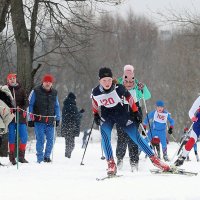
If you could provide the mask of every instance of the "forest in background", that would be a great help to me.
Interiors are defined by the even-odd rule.
[[[188,112],[193,102],[199,95],[199,79],[200,69],[199,65],[200,58],[199,54],[200,40],[200,32],[198,23],[188,23],[171,30],[161,31],[155,23],[146,17],[136,15],[131,9],[126,17],[116,14],[102,13],[97,15],[91,14],[90,10],[83,10],[90,16],[84,27],[66,23],[62,29],[57,25],[53,30],[47,25],[41,28],[43,30],[41,39],[35,43],[34,55],[38,58],[33,61],[33,68],[35,69],[40,65],[34,76],[34,85],[39,84],[41,76],[46,73],[52,73],[56,79],[55,87],[58,91],[60,104],[62,110],[62,102],[69,92],[74,92],[77,97],[77,106],[86,110],[83,117],[82,124],[82,130],[91,126],[93,118],[92,116],[90,95],[92,88],[98,84],[98,69],[103,66],[112,68],[115,78],[123,75],[123,66],[127,64],[132,64],[135,68],[135,77],[139,80],[147,85],[153,97],[146,102],[148,111],[154,109],[155,100],[161,99],[165,101],[166,107],[175,120],[175,138],[179,138],[185,126],[191,126],[191,121],[188,116]],[[6,80],[6,75],[11,72],[17,72],[17,52],[15,44],[15,39],[4,32],[0,34],[0,75],[1,77],[0,84],[5,84]],[[76,35],[70,35],[71,37],[64,37],[71,28]],[[81,41],[78,46],[73,40],[77,39]],[[199,21],[194,18],[192,22]],[[76,12],[81,13],[82,9]],[[70,49],[65,46],[70,46]]]

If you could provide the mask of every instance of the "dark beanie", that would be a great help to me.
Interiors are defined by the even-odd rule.
[[[75,101],[76,97],[75,94],[71,92],[69,93],[67,98],[70,99],[74,99]]]
[[[101,79],[105,77],[111,77],[112,79],[113,74],[112,76],[112,72],[110,68],[103,67],[105,68],[100,68],[99,73],[99,79]]]

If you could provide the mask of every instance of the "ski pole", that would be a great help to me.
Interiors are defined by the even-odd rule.
[[[179,146],[179,147],[173,156],[171,160],[171,163],[173,161],[175,157],[179,155],[185,143],[185,141],[189,135],[190,131],[192,130],[193,124],[194,123],[192,123],[189,129],[185,135],[180,145]]]
[[[105,160],[105,156],[103,155],[103,151],[102,140],[102,136],[101,138],[101,160]],[[99,132],[101,133],[100,129],[100,125],[99,128]]]
[[[94,124],[94,118],[92,124],[92,125],[90,130],[88,138],[84,152],[82,158],[80,165],[84,165],[83,161],[84,159],[84,158],[87,148],[90,138]]]
[[[54,125],[53,129],[54,127],[53,138],[53,142],[52,155],[52,162],[53,164],[54,153],[54,149],[56,138],[56,117],[54,117],[53,127]]]

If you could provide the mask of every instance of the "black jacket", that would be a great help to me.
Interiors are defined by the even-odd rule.
[[[65,137],[67,135],[71,135],[69,136],[75,137],[79,136],[80,132],[80,126],[82,114],[78,111],[78,109],[76,105],[76,101],[74,97],[69,96],[64,100],[63,104],[64,104],[62,111],[62,115],[61,132],[61,136]]]

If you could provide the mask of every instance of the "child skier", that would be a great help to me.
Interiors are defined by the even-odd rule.
[[[99,71],[99,85],[92,90],[91,99],[92,97],[92,107],[94,116],[94,120],[96,124],[100,127],[102,138],[102,144],[108,165],[108,169],[107,173],[109,177],[117,173],[117,168],[113,157],[113,153],[111,143],[111,132],[114,124],[119,124],[123,129],[129,136],[149,157],[153,164],[164,171],[170,170],[170,167],[166,164],[160,161],[160,159],[156,157],[153,151],[142,137],[138,131],[135,123],[141,123],[141,116],[135,103],[133,98],[126,88],[122,85],[113,83],[113,78],[112,72],[110,68],[101,68]],[[124,96],[129,103],[130,107],[134,112],[131,114],[127,112],[123,105],[122,100]],[[99,106],[101,110],[101,117],[99,114]]]
[[[163,157],[165,161],[169,161],[169,159],[167,153],[167,145],[166,130],[167,122],[168,120],[170,124],[170,128],[168,129],[168,133],[171,134],[173,133],[174,120],[171,117],[170,113],[165,110],[164,107],[164,103],[162,100],[158,100],[156,103],[156,109],[152,111],[145,117],[143,125],[145,129],[150,122],[151,124],[149,128],[148,135],[149,140],[151,141],[153,137],[157,136],[160,140],[162,147]]]

